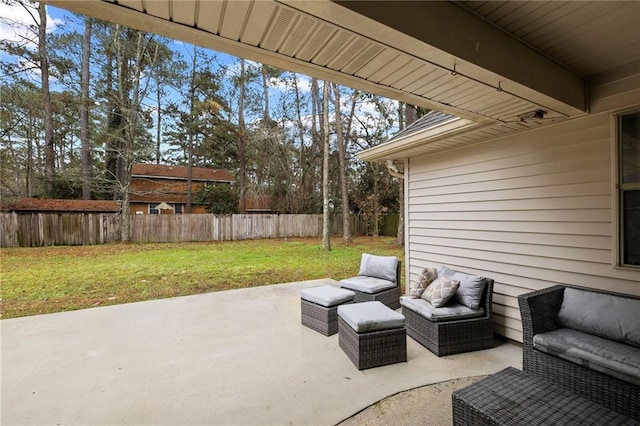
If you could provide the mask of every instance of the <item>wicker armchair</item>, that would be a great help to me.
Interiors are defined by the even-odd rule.
[[[394,310],[400,308],[401,284],[401,261],[395,257],[389,256],[375,256],[364,253],[362,257],[359,276],[345,279],[340,281],[340,286],[355,292],[355,303],[374,301],[379,301]]]
[[[405,317],[405,326],[409,336],[438,356],[442,356],[491,348],[494,344],[494,337],[492,315],[492,299],[494,280],[485,277],[485,287],[480,304],[484,309],[484,314],[479,317],[464,319],[455,319],[444,321],[431,321],[413,310],[403,306],[402,312]]]
[[[552,331],[559,328],[556,318],[563,301],[565,286],[554,286],[549,288],[525,294],[518,296],[523,326],[523,370],[528,373],[533,374],[560,385],[569,390],[602,405],[640,421],[639,397],[640,387],[633,384],[594,370],[543,352],[533,348],[533,337],[537,334]],[[588,289],[592,291],[605,294],[612,294],[633,299],[640,299],[640,296],[624,295],[600,290]]]

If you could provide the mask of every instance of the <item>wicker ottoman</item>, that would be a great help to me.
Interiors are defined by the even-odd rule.
[[[406,334],[403,315],[389,308],[379,301],[373,301],[339,306],[338,312],[339,346],[359,370],[401,362],[405,362],[407,358],[406,341]]]
[[[546,380],[523,372],[511,367],[464,388],[454,391],[452,395],[453,415],[453,425],[550,425],[574,425],[578,426],[599,425],[638,425],[637,421],[591,401]]]
[[[353,303],[355,299],[355,292],[328,285],[301,290],[301,324],[328,336],[338,332],[338,321],[337,310],[339,305],[349,303]]]

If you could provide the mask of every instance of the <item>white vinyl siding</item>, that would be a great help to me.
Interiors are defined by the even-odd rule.
[[[439,264],[467,272],[491,277],[495,280],[494,297],[494,322],[496,333],[518,341],[523,340],[517,295],[556,284],[570,284],[640,295],[640,272],[613,268],[615,243],[612,204],[611,114],[599,114],[522,133],[409,160],[407,189],[408,235],[407,259],[410,282],[414,282],[423,268]]]

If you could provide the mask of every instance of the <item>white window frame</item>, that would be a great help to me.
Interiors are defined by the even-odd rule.
[[[640,189],[640,183],[622,184],[622,169],[621,140],[620,136],[621,132],[621,116],[638,113],[640,113],[640,106],[617,112],[612,115],[611,125],[612,133],[612,175],[613,225],[614,256],[613,261],[615,267],[619,268],[635,270],[640,270],[640,265],[624,264],[624,238],[623,231],[624,227],[623,218],[623,192],[629,190],[635,190]]]

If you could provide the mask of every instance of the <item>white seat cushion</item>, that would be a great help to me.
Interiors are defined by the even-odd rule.
[[[396,287],[395,282],[382,279],[365,276],[358,276],[349,278],[340,281],[340,287],[371,294],[380,292],[381,291]]]
[[[329,285],[323,285],[325,286],[314,287],[300,290],[301,298],[307,301],[312,302],[325,307],[331,307],[355,300],[355,292]]]
[[[338,307],[338,315],[352,328],[358,333],[363,332],[375,331],[399,328],[404,327],[404,316],[388,307],[382,303],[377,301],[343,305]]]

